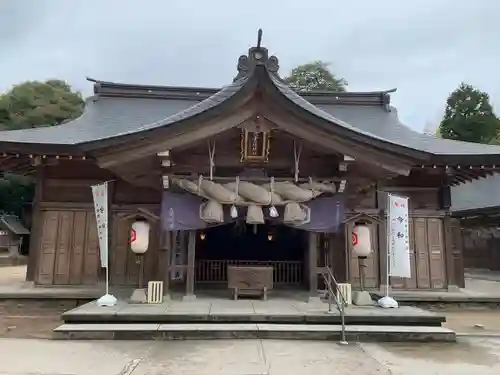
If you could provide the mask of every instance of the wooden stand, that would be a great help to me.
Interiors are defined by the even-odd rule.
[[[272,290],[273,288],[273,268],[271,267],[232,266],[228,266],[228,288],[233,290],[233,299],[237,300],[240,295],[259,295],[263,300],[267,300],[267,291]]]

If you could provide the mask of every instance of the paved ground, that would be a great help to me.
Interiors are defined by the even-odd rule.
[[[19,285],[23,283],[25,279],[27,266],[24,265],[20,266],[10,266],[0,267],[0,286]]]
[[[253,340],[227,341],[127,342],[79,342],[9,339],[0,339],[0,354],[9,360],[0,362],[0,375],[30,375],[34,374],[61,375],[115,375],[166,375],[170,374],[189,375],[252,375],[256,374],[285,375],[302,374],[327,375],[419,375],[423,374],[456,375],[491,375],[500,373],[500,340],[469,339],[456,344],[444,344],[438,345],[364,344],[340,346],[333,342]]]

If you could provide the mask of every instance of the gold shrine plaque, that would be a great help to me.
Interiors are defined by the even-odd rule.
[[[251,131],[246,129],[242,129],[241,140],[241,162],[261,162],[263,163],[268,162],[269,157],[270,135],[270,131]]]

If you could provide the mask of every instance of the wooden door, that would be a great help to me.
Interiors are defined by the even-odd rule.
[[[70,267],[69,284],[78,285],[83,283],[83,269],[86,247],[87,231],[88,229],[87,216],[94,214],[91,212],[79,211],[74,213],[73,224],[72,249]]]
[[[99,249],[95,219],[93,211],[49,210],[41,212],[41,234],[38,246],[39,257],[35,282],[42,285],[79,285],[83,284],[94,285],[99,281]]]
[[[99,239],[98,239],[96,219],[93,211],[88,211],[86,217],[86,230],[82,276],[82,284],[91,285],[98,283],[99,278],[100,266]]]
[[[430,280],[429,252],[427,236],[427,220],[424,218],[415,218],[413,222],[415,243],[416,275],[417,288],[422,289],[428,289],[431,287]]]
[[[415,236],[414,223],[414,219],[409,219],[409,243],[410,251],[409,255],[410,259],[410,266],[411,278],[404,278],[404,285],[405,289],[416,289],[417,287],[416,257]]]
[[[444,245],[443,226],[442,219],[434,218],[429,218],[427,221],[427,229],[430,266],[430,283],[432,289],[440,289],[445,287],[444,257]]]
[[[411,278],[394,277],[390,277],[390,283],[393,288],[398,289],[417,289],[417,284],[416,257],[415,240],[415,236],[414,219],[409,218],[409,244],[410,272]]]
[[[55,257],[55,267],[54,284],[63,285],[68,285],[70,280],[71,253],[72,249],[71,243],[73,227],[73,212],[69,211],[59,212],[56,248]]]
[[[54,273],[56,253],[56,246],[58,231],[59,215],[59,211],[45,211],[41,213],[41,226],[39,244],[37,251],[38,251],[38,256],[37,275],[34,281],[38,284],[45,285],[50,285],[54,283]]]

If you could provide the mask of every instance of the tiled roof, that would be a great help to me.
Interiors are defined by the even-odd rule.
[[[500,156],[500,146],[493,146],[447,140],[413,131],[399,121],[396,109],[390,106],[389,92],[347,93],[323,92],[313,92],[298,95],[282,82],[277,74],[278,62],[274,56],[264,61],[252,62],[250,52],[257,50],[250,48],[249,57],[241,56],[239,62],[239,76],[243,77],[220,90],[209,88],[172,87],[120,84],[95,80],[94,91],[96,96],[87,101],[86,108],[82,116],[70,122],[58,126],[12,131],[0,131],[0,144],[5,143],[74,146],[138,133],[156,128],[160,128],[197,115],[214,108],[232,97],[246,86],[257,69],[250,65],[258,66],[260,72],[264,70],[274,85],[283,95],[300,108],[327,122],[362,136],[401,146],[408,149],[439,156],[468,155],[468,156],[495,155]],[[258,52],[264,52],[267,59],[267,50],[263,48]]]
[[[0,227],[4,227],[4,229],[6,229],[17,235],[26,235],[30,234],[30,231],[24,227],[24,226],[20,221],[18,217],[13,215],[0,215]]]

